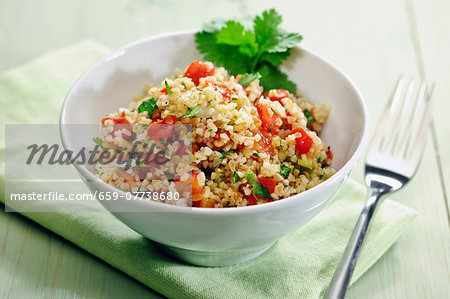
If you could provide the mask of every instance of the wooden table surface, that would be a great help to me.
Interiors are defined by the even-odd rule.
[[[0,1],[0,71],[17,66],[50,50],[71,44],[82,39],[93,39],[113,49],[139,38],[162,32],[184,29],[197,29],[203,22],[219,17],[225,18],[258,13],[266,8],[275,7],[284,16],[284,27],[304,34],[303,45],[327,57],[346,72],[360,88],[369,108],[372,124],[376,122],[399,74],[425,79],[436,84],[434,95],[436,102],[432,127],[423,161],[415,179],[405,189],[390,197],[417,210],[419,215],[389,250],[349,291],[347,298],[450,298],[449,257],[450,133],[450,1],[431,0],[331,1],[244,1],[234,0],[222,1],[200,0],[191,1],[123,0],[117,1],[23,0],[19,1]],[[82,250],[17,214],[2,212],[0,218],[0,298],[136,298],[158,296],[153,291]],[[362,162],[351,176],[362,182]]]

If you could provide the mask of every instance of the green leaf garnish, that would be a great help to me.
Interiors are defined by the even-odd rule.
[[[295,94],[296,90],[295,84],[287,79],[287,75],[277,68],[290,56],[290,51],[296,44],[302,40],[302,36],[296,33],[290,33],[278,27],[282,23],[282,18],[274,9],[270,9],[263,12],[261,16],[256,16],[253,20],[253,28],[246,27],[240,22],[232,20],[225,22],[214,21],[209,24],[204,26],[202,31],[196,33],[196,39],[197,48],[200,53],[204,54],[204,58],[219,66],[225,67],[231,75],[247,74],[255,74],[259,72],[261,76],[261,83],[265,91],[274,88],[283,88]],[[245,86],[245,81],[239,83]],[[255,79],[252,79],[248,84]]]
[[[246,173],[247,179],[250,184],[252,188],[252,190],[255,195],[270,199],[272,199],[272,198],[268,190],[263,186],[255,179],[255,175],[251,173]]]
[[[307,119],[307,125],[309,125],[313,120],[312,113],[308,110],[305,109],[303,112],[305,116]]]
[[[261,78],[261,74],[258,72],[254,73],[252,73],[248,74],[248,73],[241,76],[241,77],[238,83],[245,87],[246,86],[247,86],[252,82],[257,79],[259,79]]]
[[[148,116],[151,117],[155,109],[158,109],[158,107],[154,98],[149,98],[151,99],[144,100],[140,105],[138,108],[138,112],[141,113],[145,111],[149,112],[148,113]]]
[[[258,45],[256,41],[255,35],[249,30],[244,31],[244,26],[238,22],[234,21],[227,21],[220,31],[216,37],[218,44],[224,44],[238,47],[239,52],[249,57],[256,55],[258,50]]]
[[[264,90],[276,89],[281,88],[287,90],[293,94],[297,93],[296,92],[296,86],[293,82],[288,79],[287,75],[279,70],[275,67],[269,64],[264,64],[258,69],[261,74],[260,85],[264,86]]]
[[[284,165],[280,165],[280,174],[285,178],[287,178],[289,174],[292,169]]]
[[[232,177],[233,183],[235,183],[239,182],[243,180],[243,177],[240,177],[236,171],[234,171],[233,178]]]
[[[94,139],[93,137],[93,141],[104,151],[107,151],[108,150],[105,146],[104,148],[103,141],[101,138],[97,137],[96,137]]]
[[[172,95],[173,92],[172,91],[170,87],[167,82],[168,81],[164,81],[166,90],[168,95]]]
[[[259,152],[255,152],[254,154],[253,152],[253,156],[257,157],[258,159],[260,157],[258,153]]]
[[[192,108],[188,108],[188,109],[184,116],[182,117],[185,118],[186,118],[194,116],[200,112],[201,111],[201,107],[200,106],[196,106]]]

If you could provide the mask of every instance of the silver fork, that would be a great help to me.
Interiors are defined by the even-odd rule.
[[[329,299],[344,298],[352,276],[363,242],[376,207],[382,196],[400,189],[410,181],[416,172],[423,154],[426,136],[431,119],[431,92],[427,92],[426,82],[421,84],[414,101],[415,83],[412,79],[406,86],[406,79],[400,78],[397,87],[392,95],[380,120],[366,157],[365,181],[370,191],[369,196],[362,211],[347,245],[339,265],[332,279],[325,298]]]

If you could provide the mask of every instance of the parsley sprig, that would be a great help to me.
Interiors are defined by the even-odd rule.
[[[255,175],[251,173],[247,173],[246,176],[248,181],[252,188],[252,191],[255,195],[263,197],[268,199],[272,199],[271,195],[267,189],[267,188],[260,184],[256,178],[255,179],[256,176]]]
[[[201,107],[200,106],[196,106],[192,108],[188,108],[188,109],[184,116],[182,117],[185,118],[192,117],[196,115],[201,111]]]
[[[152,97],[153,98],[148,99],[143,101],[138,108],[138,112],[141,113],[145,111],[149,112],[148,113],[148,116],[151,117],[155,109],[158,109],[157,103],[156,99]]]
[[[239,81],[239,85],[240,84],[245,87],[247,86],[252,82],[257,79],[259,79],[261,78],[261,74],[258,72],[255,73],[247,74],[242,75],[242,76]]]
[[[296,85],[288,79],[287,75],[277,68],[289,57],[291,49],[302,40],[302,36],[297,33],[293,33],[287,32],[279,27],[282,21],[282,17],[274,9],[270,9],[263,12],[261,16],[256,16],[253,20],[253,28],[250,30],[245,28],[243,24],[234,20],[230,20],[224,23],[213,22],[203,27],[204,29],[196,34],[197,49],[205,56],[205,59],[210,61],[217,65],[225,67],[232,75],[260,72],[261,77],[260,82],[265,91],[276,88],[282,88],[294,93],[296,92]]]
[[[214,169],[220,165],[223,161],[226,156],[236,151],[233,149],[232,149],[228,151],[219,150],[219,152],[221,155],[219,163],[215,166],[212,168]]]
[[[103,144],[103,140],[100,138],[99,137],[95,137],[94,139],[93,137],[93,141],[104,151],[107,151],[107,149]]]
[[[170,87],[167,82],[168,81],[164,81],[165,87],[168,95],[172,95],[173,92],[172,91]]]

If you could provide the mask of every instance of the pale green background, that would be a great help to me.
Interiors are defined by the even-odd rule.
[[[157,33],[175,30],[199,28],[202,22],[218,17],[224,18],[257,13],[266,8],[275,7],[284,17],[284,26],[304,35],[303,45],[325,56],[350,75],[366,98],[372,120],[377,119],[395,81],[400,74],[424,78],[436,83],[435,98],[437,102],[434,121],[423,163],[414,181],[406,189],[391,197],[419,211],[418,217],[380,261],[371,268],[349,291],[347,298],[450,298],[449,259],[449,218],[448,199],[450,188],[450,123],[448,119],[450,86],[450,1],[399,0],[365,1],[214,1],[210,0],[184,1],[127,0],[115,1],[55,1],[12,1],[0,0],[0,71],[17,66],[50,50],[88,38],[93,39],[113,49],[136,39]],[[0,298],[44,297],[49,298],[76,298],[93,297],[116,298],[149,297],[155,294],[151,290],[94,257],[18,215],[0,212]],[[352,176],[362,182],[362,163]]]

